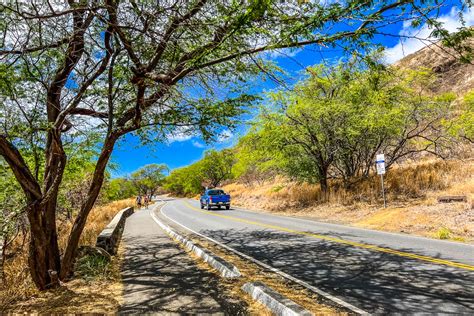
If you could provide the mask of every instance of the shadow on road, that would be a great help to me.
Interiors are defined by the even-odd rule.
[[[389,254],[287,233],[282,233],[266,230],[232,230],[210,230],[201,232],[255,258],[322,289],[372,313],[400,312],[457,313],[474,313],[474,272]],[[348,239],[349,236],[339,234],[340,238]],[[401,251],[414,252],[410,248]],[[328,235],[339,236],[335,233]]]

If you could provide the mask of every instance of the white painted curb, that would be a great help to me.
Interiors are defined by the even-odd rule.
[[[255,282],[251,283],[246,283],[242,286],[242,290],[251,295],[253,299],[259,302],[268,308],[274,315],[281,316],[308,316],[313,314],[296,303],[270,288],[263,283],[259,282]]]
[[[150,214],[154,221],[170,235],[170,236],[178,241],[185,246],[186,249],[193,252],[205,262],[220,272],[221,276],[225,278],[237,278],[241,276],[241,274],[237,267],[227,262],[223,259],[197,246],[189,240],[172,230],[169,226],[165,224],[161,221],[154,215],[152,210],[149,210]]]
[[[212,238],[198,232],[180,223],[166,215],[163,211],[163,207],[167,204],[162,204],[160,209],[161,214],[169,220],[189,231],[218,245],[246,259],[259,265],[268,270],[276,273],[287,279],[288,279],[306,288],[311,291],[320,295],[326,299],[332,302],[338,306],[348,309],[358,315],[370,315],[370,313],[359,308],[322,290],[288,274],[263,262],[256,259],[222,243]]]

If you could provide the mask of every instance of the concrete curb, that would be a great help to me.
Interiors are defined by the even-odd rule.
[[[134,207],[127,207],[116,214],[112,220],[100,234],[97,238],[96,245],[98,247],[100,247],[105,250],[111,255],[115,255],[120,241],[125,224],[126,218],[130,216],[134,213]]]
[[[194,253],[204,261],[214,268],[219,271],[222,277],[227,278],[237,278],[241,276],[241,274],[237,267],[227,262],[223,259],[197,246],[191,241],[172,230],[169,226],[165,224],[161,221],[154,215],[152,210],[150,210],[150,214],[157,224],[163,229],[174,239],[181,243],[185,248]]]
[[[250,283],[246,283],[242,286],[242,290],[249,294],[253,299],[259,302],[268,308],[274,315],[281,316],[304,316],[313,315],[313,314],[296,303],[270,288],[261,282],[254,282]]]
[[[161,205],[161,213],[164,217],[185,229],[226,249],[236,254],[241,257],[250,261],[268,270],[276,273],[285,278],[292,281],[317,294],[332,303],[331,305],[341,308],[344,308],[358,315],[370,315],[370,313],[359,308],[322,290],[288,274],[280,270],[260,261],[237,250],[212,238],[202,234],[174,220],[165,214],[164,215],[162,207],[166,204]]]

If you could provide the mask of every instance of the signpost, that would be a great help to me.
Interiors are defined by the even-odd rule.
[[[386,208],[386,202],[384,188],[384,181],[383,176],[385,173],[385,161],[384,154],[377,154],[376,157],[376,164],[377,174],[381,176],[382,192],[384,203],[384,208]]]

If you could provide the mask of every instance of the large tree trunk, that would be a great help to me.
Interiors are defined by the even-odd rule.
[[[328,169],[325,165],[318,167],[319,171],[319,183],[320,185],[322,198],[324,202],[328,201],[329,199],[329,189],[327,173],[328,175]]]
[[[57,239],[56,225],[50,221],[46,220],[47,206],[43,206],[39,203],[35,203],[28,211],[28,217],[30,224],[30,228],[31,232],[29,248],[29,265],[32,278],[38,289],[43,290],[56,287],[59,285],[56,277],[60,270],[60,254]]]
[[[56,211],[59,186],[62,180],[67,158],[63,149],[61,140],[58,131],[53,128],[48,134],[48,138],[46,156],[44,194],[41,200],[33,202],[28,210],[28,217],[30,224],[31,237],[30,235],[29,260],[30,272],[33,279],[38,288],[42,290],[59,286],[58,277],[61,268],[60,259],[60,253],[58,243],[56,221]]]
[[[47,184],[43,193],[40,187],[17,148],[10,142],[4,136],[0,135],[0,153],[5,159],[11,168],[15,176],[22,188],[28,201],[28,205],[26,209],[31,231],[29,250],[30,250],[29,260],[30,272],[33,280],[37,287],[41,290],[54,287],[58,285],[55,276],[60,270],[60,256],[57,238],[55,216],[58,188],[61,181],[66,159],[60,143],[56,143],[47,162]]]
[[[326,176],[322,178],[319,181],[319,182],[321,190],[322,199],[323,201],[327,201],[329,196],[329,189]]]
[[[70,277],[73,271],[73,265],[80,238],[86,223],[87,218],[100,192],[104,179],[106,167],[118,136],[112,135],[106,139],[104,146],[97,162],[92,181],[90,185],[86,200],[81,207],[81,209],[75,220],[73,227],[69,236],[67,247],[61,263],[60,279],[65,280]]]

